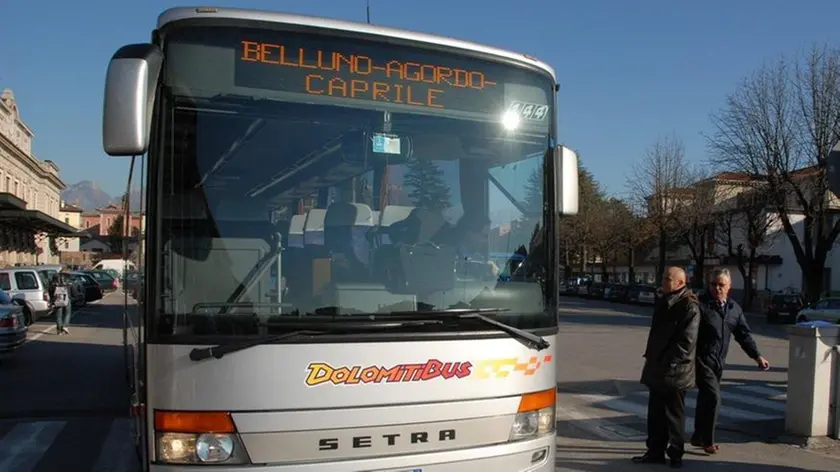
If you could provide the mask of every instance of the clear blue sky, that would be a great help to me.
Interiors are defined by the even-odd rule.
[[[685,140],[689,159],[705,160],[705,143],[700,133],[709,127],[708,115],[720,105],[739,80],[766,59],[795,52],[815,42],[838,41],[840,1],[729,0],[686,1],[664,0],[482,0],[371,0],[373,23],[466,39],[534,55],[557,69],[560,84],[560,141],[578,149],[584,164],[611,194],[622,194],[632,165],[659,135],[674,132]],[[37,133],[33,148],[39,157],[57,162],[67,183],[93,179],[110,194],[119,194],[125,183],[127,160],[106,158],[101,149],[100,131],[104,73],[111,54],[122,44],[147,41],[160,11],[177,4],[158,0],[62,2],[54,0],[4,1],[0,37],[4,46],[0,64],[0,88],[13,88],[24,120]],[[219,1],[211,5],[269,9],[365,21],[365,0],[247,1]]]

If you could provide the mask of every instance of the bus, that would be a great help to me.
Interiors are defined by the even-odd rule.
[[[103,112],[103,146],[107,155],[131,158],[132,174],[146,190],[143,206],[147,216],[142,269],[144,280],[136,316],[125,316],[126,365],[131,389],[135,444],[144,470],[178,472],[207,466],[215,471],[545,471],[554,470],[559,261],[555,235],[560,217],[578,212],[577,155],[557,142],[556,84],[554,69],[532,57],[459,40],[365,24],[271,12],[208,7],[171,9],[162,13],[148,43],[126,45],[115,52],[107,68]]]

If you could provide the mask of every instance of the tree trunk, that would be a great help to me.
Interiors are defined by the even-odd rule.
[[[748,275],[748,271],[747,262],[744,258],[743,253],[739,253],[737,260],[737,264],[738,270],[742,276],[742,280],[744,280],[745,292],[744,299],[741,300],[743,310],[748,310],[747,301],[747,288],[749,276]]]
[[[703,288],[705,284],[705,246],[702,241],[699,243],[700,247],[695,258],[694,276],[695,284],[695,288]]]
[[[586,245],[584,244],[581,248],[581,271],[583,275],[586,275],[588,271],[588,253]]]
[[[666,263],[667,235],[665,228],[660,228],[659,231],[658,258],[656,268],[657,268],[656,279],[656,285],[661,285]]]
[[[817,302],[822,297],[823,291],[823,267],[824,263],[820,264],[816,263],[816,261],[811,261],[803,271],[803,275],[805,287],[803,291],[809,303]]]
[[[632,247],[630,247],[628,253],[628,284],[633,284],[635,281],[635,249]]]
[[[752,283],[752,276],[755,266],[756,252],[756,248],[751,248],[747,262],[747,278],[744,278],[744,297],[742,305],[743,311],[751,311],[754,297],[754,291]]]

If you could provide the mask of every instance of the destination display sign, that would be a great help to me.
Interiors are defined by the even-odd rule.
[[[496,75],[504,67],[481,67],[486,63],[448,55],[444,57],[416,49],[364,43],[357,45],[352,42],[336,40],[320,41],[291,37],[285,40],[268,41],[264,39],[242,39],[237,46],[235,77],[235,86],[265,89],[315,96],[404,105],[433,109],[498,115],[511,105],[505,103],[505,86]]]

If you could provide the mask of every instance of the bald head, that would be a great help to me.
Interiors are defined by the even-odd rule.
[[[675,292],[685,287],[687,278],[686,273],[683,269],[679,267],[672,266],[666,268],[662,281],[662,289],[663,293],[667,294]]]

